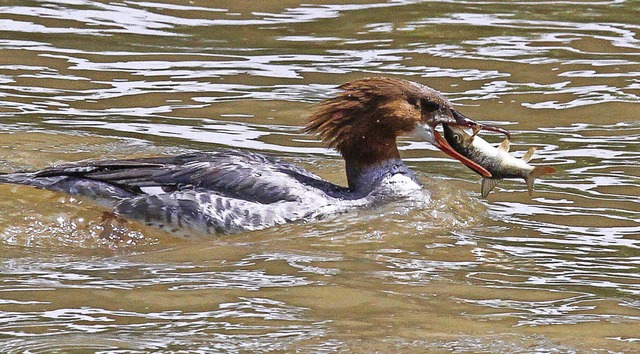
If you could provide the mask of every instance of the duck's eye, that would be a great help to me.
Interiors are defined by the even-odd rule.
[[[435,102],[424,99],[422,99],[421,102],[422,109],[425,111],[430,111],[428,112],[436,111],[440,109],[440,106],[436,103]]]
[[[421,101],[419,100],[415,97],[409,97],[407,100],[409,104],[410,104],[416,107],[416,108],[420,110],[421,108]]]

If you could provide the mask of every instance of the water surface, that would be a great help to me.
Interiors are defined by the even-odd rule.
[[[559,172],[536,183],[535,195],[529,198],[523,181],[505,181],[485,200],[480,197],[478,176],[427,144],[403,139],[400,153],[432,193],[433,203],[404,202],[246,234],[187,240],[130,222],[105,230],[105,209],[81,199],[24,187],[0,185],[0,352],[100,351],[105,350],[178,352],[298,351],[307,352],[637,352],[640,348],[640,97],[640,10],[635,1],[317,1],[239,2],[217,1],[5,1],[0,4],[0,171],[14,171],[91,158],[147,156],[234,147],[279,155],[337,183],[345,183],[340,157],[298,130],[314,103],[332,95],[339,84],[362,77],[384,75],[412,80],[439,89],[470,117],[507,128],[513,133],[512,150],[517,154],[538,146],[533,163],[553,166]],[[487,133],[486,139],[498,144],[500,137]]]

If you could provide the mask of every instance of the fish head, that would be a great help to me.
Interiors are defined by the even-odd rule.
[[[463,127],[447,124],[443,124],[443,128],[445,140],[457,151],[461,151],[466,150],[470,147],[473,141],[473,136],[465,131]]]
[[[434,137],[438,145],[434,144],[444,152],[450,156],[456,159],[480,175],[487,178],[491,178],[492,174],[487,169],[476,162],[466,157],[468,149],[472,146],[474,136],[466,132],[463,127],[455,123],[450,124],[444,123],[442,124],[445,138],[442,138],[438,132],[434,130]],[[469,125],[475,130],[479,125]]]

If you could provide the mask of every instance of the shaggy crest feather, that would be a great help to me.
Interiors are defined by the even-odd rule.
[[[402,131],[397,129],[390,129],[388,125],[381,122],[383,116],[389,121],[388,117],[394,116],[398,105],[386,105],[392,101],[415,102],[425,95],[427,88],[405,80],[390,78],[366,78],[344,84],[338,87],[341,91],[338,95],[319,104],[317,109],[309,118],[304,128],[305,132],[311,133],[317,136],[330,147],[334,148],[343,154],[358,133],[375,129],[377,134],[384,135],[393,134],[392,138]],[[432,95],[439,104],[446,105],[446,100],[433,90]],[[403,120],[399,120],[392,123],[397,125]],[[413,129],[407,124],[407,129]],[[380,125],[377,129],[374,124]]]

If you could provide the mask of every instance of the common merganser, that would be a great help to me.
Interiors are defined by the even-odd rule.
[[[0,174],[0,183],[13,183],[88,197],[112,208],[116,215],[139,220],[150,225],[176,231],[184,228],[207,233],[230,233],[261,229],[297,220],[307,220],[317,216],[372,205],[386,198],[405,196],[422,188],[414,173],[401,161],[395,138],[401,135],[410,135],[429,142],[484,176],[492,176],[483,167],[457,153],[434,129],[439,124],[451,124],[479,128],[479,124],[462,115],[436,90],[410,81],[382,77],[361,79],[341,85],[339,94],[321,103],[309,118],[304,130],[317,136],[330,147],[336,149],[345,160],[348,188],[333,184],[297,166],[257,153],[231,150],[191,153],[170,157],[85,161],[54,166],[37,171]],[[482,126],[483,129],[505,132],[498,128]]]

